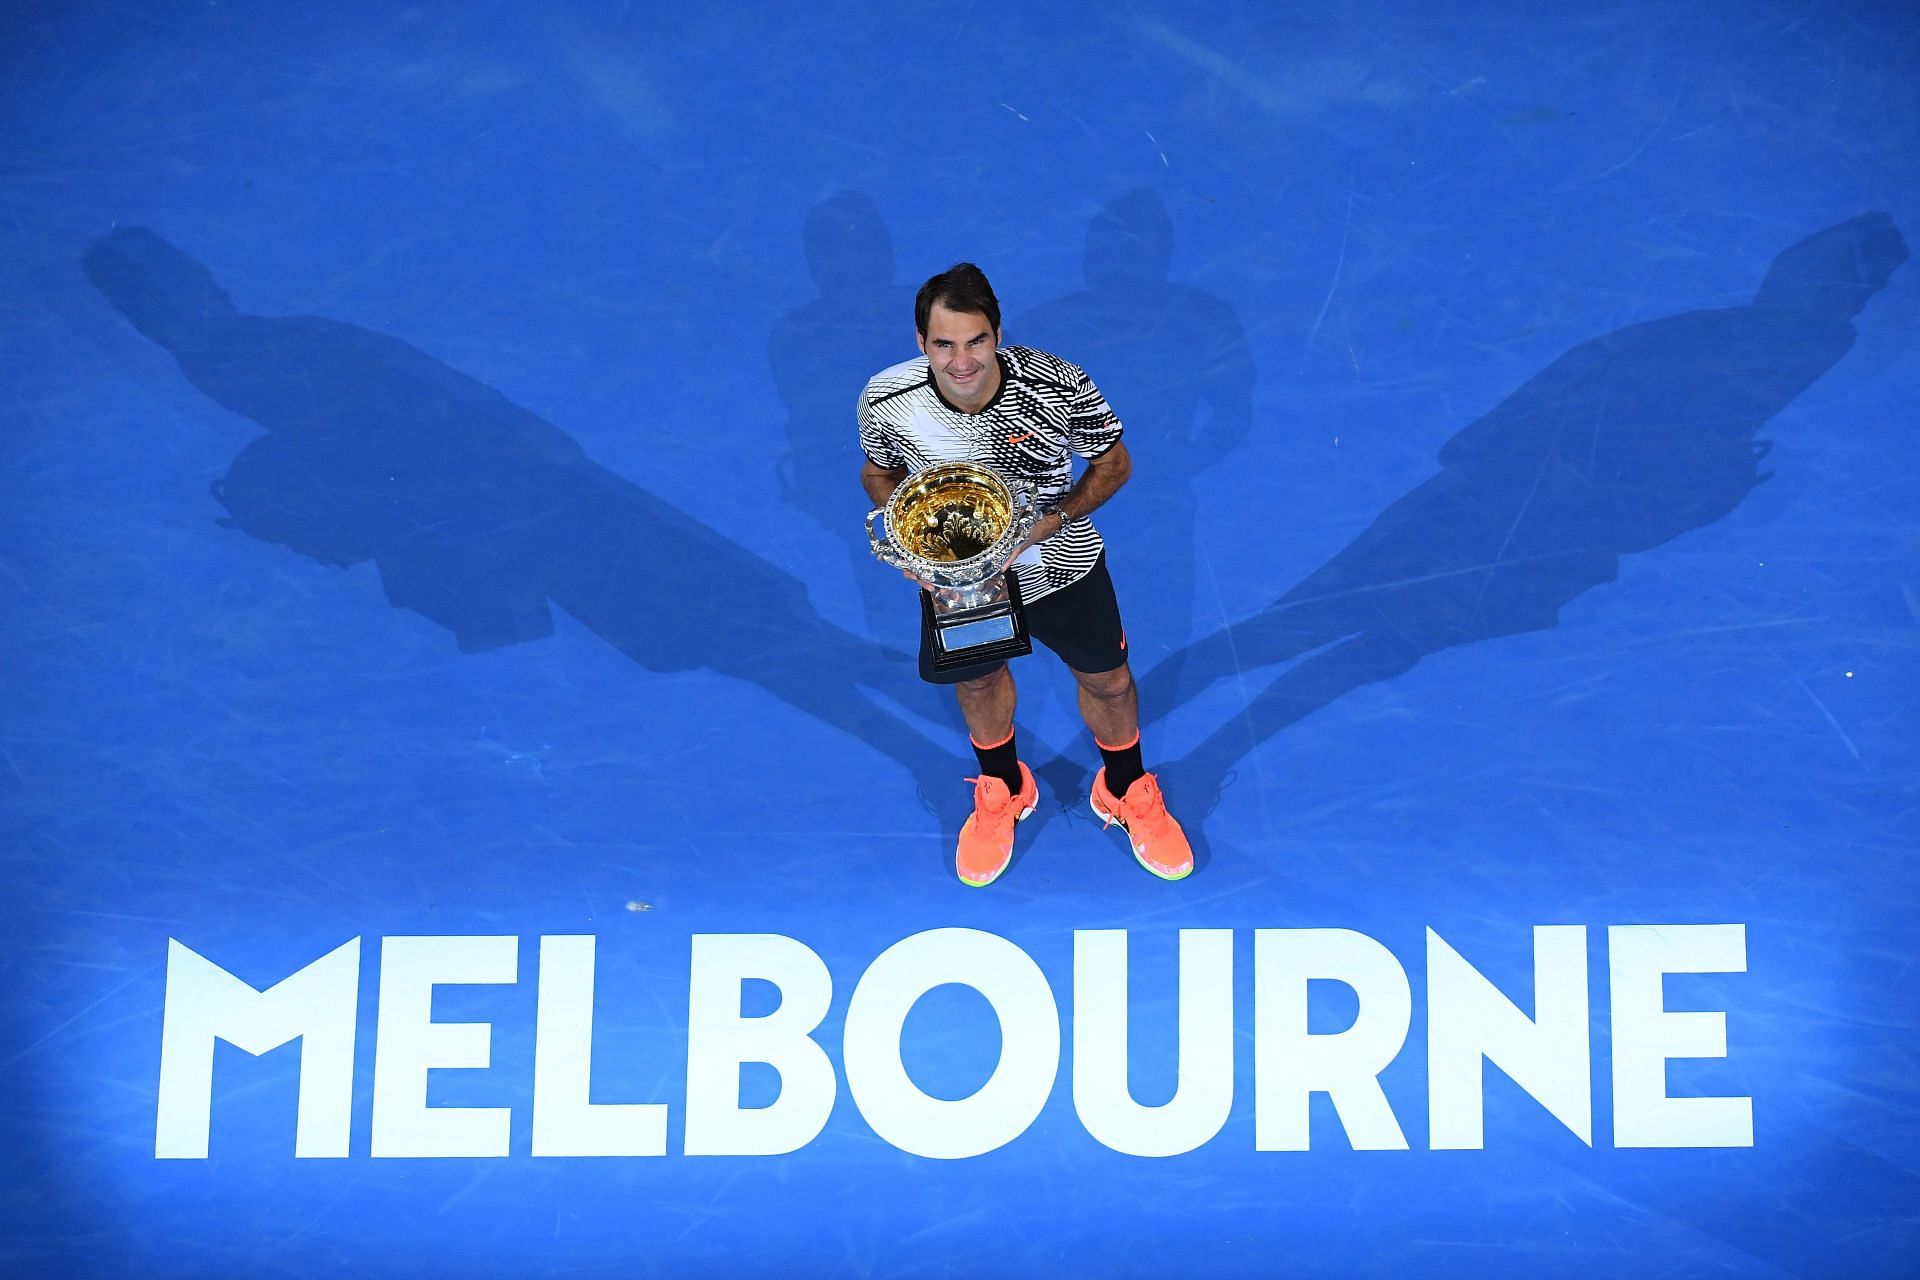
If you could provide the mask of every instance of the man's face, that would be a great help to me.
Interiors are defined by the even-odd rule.
[[[983,408],[999,388],[999,366],[994,354],[1000,337],[983,314],[950,310],[938,302],[932,306],[925,335],[917,335],[921,351],[927,356],[939,391],[955,405],[970,411]]]

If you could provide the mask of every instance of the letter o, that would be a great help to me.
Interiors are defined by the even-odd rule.
[[[844,1063],[849,1090],[862,1116],[878,1136],[899,1149],[929,1158],[966,1158],[994,1150],[1024,1133],[1045,1105],[1056,1081],[1060,1052],[1059,1014],[1053,994],[1039,966],[1019,947],[994,933],[949,927],[911,935],[884,951],[864,973],[851,998],[845,1024]],[[993,1008],[1001,1026],[1001,1057],[987,1083],[967,1099],[947,1100],[933,1098],[914,1085],[901,1058],[900,1043],[906,1017],[921,995],[946,983],[964,985],[978,991]]]

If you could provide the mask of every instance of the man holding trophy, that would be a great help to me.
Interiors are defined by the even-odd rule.
[[[886,369],[869,381],[858,402],[863,485],[876,507],[866,521],[876,555],[921,586],[923,680],[954,686],[978,761],[974,811],[960,832],[955,869],[963,882],[977,887],[992,883],[1010,863],[1015,825],[1035,810],[1038,784],[1017,753],[1013,720],[1017,692],[1005,659],[1027,653],[1036,637],[1067,665],[1078,682],[1078,705],[1104,759],[1089,796],[1095,815],[1125,831],[1137,862],[1157,876],[1177,881],[1194,868],[1190,845],[1142,762],[1136,690],[1127,661],[1125,637],[1100,535],[1088,517],[1126,482],[1131,468],[1119,420],[1083,370],[1046,352],[1000,344],[1000,308],[989,283],[977,266],[963,262],[927,281],[916,296],[915,321],[921,357]],[[1072,476],[1074,453],[1088,464],[1077,482]]]

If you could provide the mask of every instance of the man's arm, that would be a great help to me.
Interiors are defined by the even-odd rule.
[[[863,487],[875,507],[884,507],[894,491],[909,473],[905,466],[882,468],[869,459],[863,462],[860,479]]]
[[[1096,458],[1090,460],[1084,472],[1050,513],[1039,521],[1024,546],[1039,542],[1060,532],[1069,519],[1087,516],[1111,498],[1131,477],[1131,460],[1124,442],[1117,441]]]

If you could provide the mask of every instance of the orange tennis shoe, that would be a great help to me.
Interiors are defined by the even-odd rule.
[[[963,882],[974,887],[984,887],[997,879],[1010,863],[1013,846],[1015,825],[1033,813],[1037,802],[1037,783],[1028,767],[1022,761],[1019,766],[1022,786],[1017,796],[1011,794],[1002,779],[985,775],[968,780],[975,783],[975,811],[965,822],[959,834],[955,870]]]
[[[1126,832],[1133,855],[1142,867],[1164,880],[1182,880],[1194,870],[1194,863],[1190,844],[1178,822],[1167,811],[1154,774],[1147,772],[1130,786],[1125,797],[1115,798],[1107,789],[1105,768],[1097,772],[1090,794],[1091,809],[1107,826],[1118,825]]]

